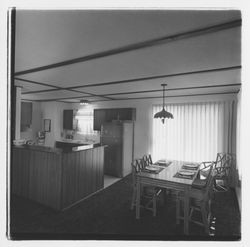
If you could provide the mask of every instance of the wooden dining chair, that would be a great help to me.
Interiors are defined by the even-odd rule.
[[[153,216],[156,216],[156,204],[161,192],[161,189],[158,188],[153,186],[145,186],[145,185],[141,187],[141,195],[140,195],[142,200],[140,201],[144,201],[144,204],[141,204],[140,206],[153,212]],[[133,188],[131,205],[131,209],[132,211],[135,205],[136,205],[137,187],[136,177],[139,172],[143,169],[144,169],[144,163],[143,159],[136,159],[136,160],[132,162],[132,182]]]
[[[200,225],[204,227],[207,234],[209,234],[209,225],[211,217],[211,200],[213,191],[214,169],[213,165],[212,165],[210,166],[209,167],[209,172],[207,177],[203,180],[201,180],[205,182],[197,186],[193,186],[190,191],[189,196],[190,201],[189,212],[188,221]],[[181,214],[181,205],[185,205],[184,204],[185,195],[184,192],[180,192],[177,196],[176,215],[176,220],[179,225],[179,221],[184,219],[184,218]],[[194,211],[199,211],[201,214],[201,219],[200,221],[192,216],[194,216]]]
[[[148,155],[144,155],[142,159],[145,165],[152,165],[153,164],[151,155],[149,153]]]
[[[207,181],[207,177],[208,177],[211,171],[211,169],[214,169],[215,167],[215,163],[214,161],[210,161],[208,162],[201,162],[200,164],[198,173],[196,178],[193,182],[192,186],[198,188],[203,187],[205,186]]]
[[[236,159],[236,157],[234,154],[228,153],[218,153],[217,156],[215,164],[215,171],[214,184],[214,188],[216,192],[223,192],[228,191],[229,187],[230,189],[230,185],[233,175],[234,167]]]

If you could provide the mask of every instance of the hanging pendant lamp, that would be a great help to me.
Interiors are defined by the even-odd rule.
[[[154,118],[160,118],[163,124],[165,122],[165,118],[172,118],[173,120],[173,115],[165,110],[165,86],[167,86],[167,84],[161,84],[162,87],[163,85],[163,109],[159,112],[157,112],[154,116]]]

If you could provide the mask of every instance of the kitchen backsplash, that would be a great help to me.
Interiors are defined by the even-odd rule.
[[[80,140],[89,143],[89,142],[94,143],[100,143],[100,135],[99,133],[92,135],[94,134],[81,134],[78,132],[71,130],[64,130],[61,134],[61,138],[64,139]]]

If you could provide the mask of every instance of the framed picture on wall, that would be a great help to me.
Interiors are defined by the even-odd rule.
[[[50,132],[51,130],[51,119],[44,119],[44,131],[46,132]]]

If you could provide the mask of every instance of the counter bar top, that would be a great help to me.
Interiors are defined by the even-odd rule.
[[[26,149],[33,150],[37,150],[42,152],[46,152],[59,153],[57,154],[64,153],[75,152],[82,151],[95,148],[101,147],[105,147],[105,145],[98,144],[80,145],[82,146],[72,147],[67,147],[57,148],[44,146],[34,145],[28,145],[24,144],[26,145],[13,146],[13,148]]]

